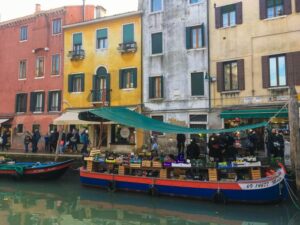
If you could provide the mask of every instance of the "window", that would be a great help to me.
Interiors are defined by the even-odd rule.
[[[162,11],[162,1],[164,0],[151,0],[151,12],[157,12]]]
[[[149,77],[149,98],[152,99],[159,98],[163,98],[163,78],[162,76],[159,76],[155,77]]]
[[[82,48],[82,33],[75,33],[77,34],[73,34],[73,50],[75,53],[75,54],[79,55]]]
[[[203,129],[207,129],[207,115],[205,114],[196,114],[192,115],[189,115],[190,127],[191,128]],[[191,139],[195,138],[197,141],[200,138],[198,134],[191,134],[190,137]],[[206,135],[202,136],[200,137],[206,138]]]
[[[119,84],[120,89],[132,88],[136,88],[137,86],[137,70],[136,68],[132,68],[130,69],[124,69],[120,70],[120,78],[119,76],[120,86]]]
[[[286,72],[286,60],[284,55],[280,55],[282,56],[275,56],[269,57],[269,63],[270,81],[270,86],[272,87],[281,86],[285,86],[287,85]]]
[[[238,90],[238,79],[237,66],[237,62],[235,61],[233,62],[228,62],[224,63],[223,67],[224,81],[224,91]]]
[[[26,79],[26,69],[27,61],[25,60],[21,60],[19,66],[19,79]]]
[[[27,31],[28,27],[26,26],[24,26],[20,28],[20,41],[26,41],[28,37],[28,35]]]
[[[36,131],[39,131],[40,129],[40,125],[38,124],[33,124],[32,127],[32,133]]]
[[[27,94],[21,93],[23,94],[17,94],[16,97],[16,113],[23,113],[27,111]]]
[[[135,128],[129,127],[128,127],[121,125],[112,124],[111,127],[111,142],[112,144],[125,145],[135,144]]]
[[[60,71],[60,55],[58,54],[54,54],[56,55],[52,55],[52,65],[51,74],[54,75],[59,75]]]
[[[199,3],[201,1],[199,0],[189,0],[189,3],[192,4]]]
[[[192,73],[191,76],[191,95],[194,96],[203,96],[204,94],[204,73],[202,72],[200,73]]]
[[[36,77],[43,77],[44,75],[44,57],[37,57],[36,62]]]
[[[76,74],[72,75],[69,75],[68,81],[69,87],[68,85],[69,92],[84,92],[84,74]]]
[[[151,116],[152,119],[157,120],[163,122],[164,122],[164,119],[163,115],[155,115]],[[164,133],[155,131],[152,131],[151,135],[153,136],[157,135],[158,137],[160,135],[164,135]]]
[[[283,0],[267,0],[267,18],[270,18],[279,16],[284,14],[284,5]]]
[[[49,131],[53,131],[57,130],[57,125],[51,124],[49,124]],[[74,130],[71,128],[71,126],[75,126],[74,125],[70,125],[70,126],[70,130]]]
[[[44,110],[44,99],[45,93],[43,92],[32,92],[30,98],[30,111],[33,112],[43,112]]]
[[[162,41],[162,32],[158,32],[160,33],[153,33],[151,36],[152,53],[153,54],[159,54],[163,52]]]
[[[97,35],[96,48],[99,49],[107,49],[108,45],[108,34],[107,36],[108,30],[106,29],[98,29],[96,35]]]
[[[205,43],[204,42],[204,25],[200,25],[202,26],[188,27],[186,29],[186,48],[188,49],[192,49],[204,47]]]
[[[16,132],[19,133],[23,133],[23,124],[17,124],[16,128]]]
[[[48,111],[53,112],[57,112],[61,110],[61,91],[49,91],[48,96]]]
[[[61,19],[56,19],[52,21],[52,34],[57,34],[61,33]]]
[[[123,43],[130,43],[134,42],[134,24],[125,24],[127,25],[123,25]]]
[[[236,6],[237,5],[233,4],[231,5],[230,5],[222,7],[222,27],[225,27],[232,26],[236,25]]]

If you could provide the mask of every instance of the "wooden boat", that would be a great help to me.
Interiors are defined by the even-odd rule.
[[[272,175],[262,178],[246,180],[228,181],[217,180],[213,181],[187,180],[172,179],[156,177],[135,176],[105,173],[88,171],[87,169],[83,168],[80,169],[80,180],[83,185],[94,186],[108,189],[109,190],[122,190],[143,192],[161,195],[177,196],[195,198],[226,202],[229,201],[236,202],[259,203],[277,202],[286,198],[286,190],[283,184],[286,172],[282,165]]]
[[[11,161],[5,162],[0,164],[0,176],[12,176],[17,178],[21,178],[44,179],[53,179],[58,178],[64,174],[71,165],[74,160],[73,159],[61,162],[46,162],[42,163],[38,162],[17,162]]]

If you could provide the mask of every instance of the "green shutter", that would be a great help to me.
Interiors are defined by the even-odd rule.
[[[125,24],[127,25],[123,25],[123,43],[129,43],[134,42],[134,24]]]
[[[154,84],[155,78],[153,77],[149,77],[149,96],[150,100],[151,98],[155,98],[154,97],[155,89],[154,91],[155,85]]]
[[[97,79],[97,75],[93,75],[93,80],[92,89],[95,90],[96,90],[97,86],[96,87]]]
[[[101,29],[97,30],[97,39],[103,39],[107,38],[107,29]]]
[[[203,72],[199,73],[192,73],[191,76],[191,91],[192,96],[203,96],[204,94],[204,76]]]
[[[201,28],[202,42],[202,47],[206,46],[205,45],[205,25],[203,24],[202,23]]]
[[[30,111],[33,112],[35,111],[36,99],[36,93],[35,92],[31,92],[30,95]]]
[[[47,111],[49,112],[51,107],[52,101],[52,93],[54,92],[49,91],[48,94],[48,106]]]
[[[45,104],[45,92],[41,92],[42,96],[42,110],[40,111],[44,112]]]
[[[106,97],[107,95],[106,99],[109,103],[110,101],[110,74],[107,74],[106,77],[106,95],[107,93]]]
[[[191,42],[191,27],[186,27],[186,49],[191,49],[191,45],[192,47]]]
[[[119,89],[122,89],[122,80],[123,82],[122,75],[122,70],[119,70]]]
[[[73,75],[69,75],[68,78],[68,92],[73,92],[73,84],[72,86],[73,82]]]
[[[84,74],[80,74],[80,79],[82,80],[81,85],[81,92],[84,92],[85,88],[85,78]]]
[[[77,34],[73,34],[73,45],[81,45],[82,43],[82,33],[75,33]]]
[[[19,97],[18,96],[20,95],[16,94],[15,105],[15,111],[17,114],[18,110],[18,101]]]
[[[162,53],[162,33],[154,33],[156,34],[152,34],[152,54],[157,54]]]
[[[137,68],[133,68],[132,70],[133,78],[133,87],[136,88],[137,88]]]
[[[161,76],[161,98],[164,98],[164,83],[163,78],[165,77]]]
[[[61,102],[62,98],[61,100],[62,96],[61,91],[58,91],[58,111],[61,111],[61,103],[62,101]]]

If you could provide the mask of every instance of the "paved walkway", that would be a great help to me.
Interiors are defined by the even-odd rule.
[[[26,153],[25,154],[24,150],[14,149],[10,149],[7,151],[0,151],[0,155],[5,156],[17,156],[22,157],[20,156],[29,157],[53,157],[57,156],[59,158],[78,158],[78,159],[82,158],[82,155],[79,153],[69,153],[61,154],[49,153],[42,151],[35,153],[30,152]]]

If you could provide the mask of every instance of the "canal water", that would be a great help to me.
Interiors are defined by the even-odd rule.
[[[153,197],[143,194],[119,192],[114,193],[110,193],[105,190],[96,189],[84,187],[80,185],[78,172],[71,171],[60,179],[55,181],[17,181],[4,179],[0,179],[0,225],[157,225],[250,225],[300,225],[300,212],[289,202],[279,204],[261,205],[255,205],[231,204],[224,205],[190,199],[189,200],[169,197]]]

